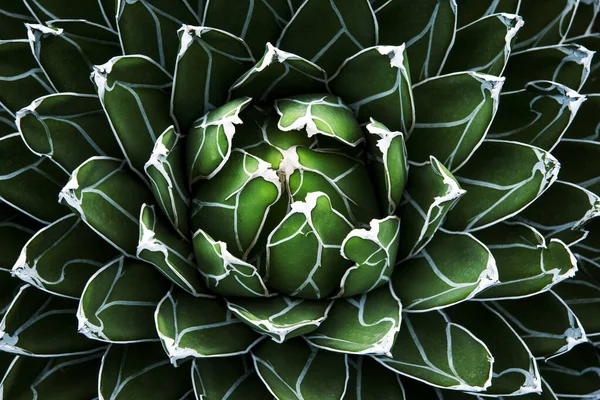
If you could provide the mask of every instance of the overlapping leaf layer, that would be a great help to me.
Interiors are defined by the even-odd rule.
[[[2,0],[0,10],[0,399],[103,400],[249,400],[470,399],[521,397],[525,399],[600,399],[600,57],[600,34],[594,33],[600,0]]]

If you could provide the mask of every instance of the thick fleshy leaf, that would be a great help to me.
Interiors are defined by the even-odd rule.
[[[57,92],[95,93],[96,91],[89,77],[94,65],[100,64],[113,57],[121,54],[119,39],[115,32],[105,27],[83,20],[74,20],[62,21],[58,20],[47,25],[28,24],[28,37],[33,55]]]
[[[144,167],[145,172],[151,183],[151,188],[157,203],[176,231],[184,238],[189,237],[190,233],[189,215],[188,211],[191,201],[184,168],[185,162],[184,136],[179,135],[172,125],[158,137],[149,160]]]
[[[342,243],[341,256],[356,263],[346,271],[340,284],[341,288],[339,296],[348,297],[363,294],[382,286],[389,281],[395,265],[400,235],[400,219],[395,216],[390,216],[384,219],[371,221],[369,229],[353,229],[346,237]]]
[[[350,376],[344,400],[378,399],[385,400],[407,400],[404,388],[399,375],[377,363],[372,358],[365,356],[360,356],[355,359],[349,359],[349,368]]]
[[[270,231],[268,221],[273,219],[274,214],[279,221],[277,204],[283,193],[283,185],[276,170],[272,169],[270,163],[236,148],[231,154],[223,169],[212,179],[202,184],[194,197],[191,212],[191,221],[194,231],[201,229],[210,236],[226,243],[228,251],[237,257],[247,260],[250,253],[255,246],[262,249],[265,243],[266,236]]]
[[[61,0],[59,3],[51,0],[23,0],[29,9],[35,15],[37,20],[42,21],[62,19],[81,19],[109,27],[114,27],[114,20],[109,19],[111,15],[108,3],[106,0],[86,2],[79,0]]]
[[[371,47],[361,51],[344,61],[337,72],[329,81],[329,88],[346,102],[358,117],[360,122],[365,123],[372,118],[382,123],[391,130],[407,134],[411,132],[414,125],[414,108],[407,54],[405,50],[405,44],[400,46],[381,46]]]
[[[61,187],[69,177],[63,171],[48,159],[38,157],[30,152],[19,133],[13,133],[0,138],[0,183],[0,199],[18,209],[34,219],[44,223],[49,223],[67,214],[69,210],[57,203],[57,198]]]
[[[487,248],[470,234],[448,232],[443,230],[436,233],[435,237],[415,256],[398,265],[391,281],[403,304],[405,312],[423,312],[447,307],[471,298],[480,292],[498,282],[498,272],[494,258]]]
[[[572,38],[591,34],[594,28],[594,23],[600,11],[600,3],[596,0],[580,0],[576,11],[575,16],[568,33],[568,37]]]
[[[290,1],[280,0],[266,0],[262,1],[248,0],[207,0],[203,21],[204,25],[221,29],[239,37],[247,43],[255,57],[264,49],[266,44],[270,42],[274,43],[277,39],[290,18],[292,13]]]
[[[278,399],[303,400],[341,400],[347,390],[348,374],[348,356],[314,348],[300,339],[294,339],[279,345],[272,341],[264,341],[251,352],[256,370],[269,391]]]
[[[19,356],[14,358],[0,383],[0,396],[4,399],[46,399],[50,400],[69,399],[89,399],[97,396],[98,380],[98,374],[102,353],[97,353],[89,355],[68,357],[42,358]]]
[[[139,213],[143,203],[151,203],[153,199],[152,193],[127,167],[125,161],[106,157],[92,157],[73,171],[70,179],[60,193],[59,202],[69,206],[89,227],[123,253],[135,258],[138,238]]]
[[[347,234],[351,231],[352,227],[346,218],[333,207],[330,199],[324,192],[310,192],[304,202],[298,201],[291,204],[291,210],[269,236],[267,246],[267,268],[269,286],[278,291],[297,297],[318,299],[327,297],[339,286],[343,276],[351,264],[340,255],[342,243]],[[296,257],[289,257],[292,253]]]
[[[190,185],[201,179],[211,179],[223,168],[231,155],[232,147],[232,140],[236,129],[235,125],[244,123],[239,116],[240,112],[246,108],[251,102],[251,98],[238,98],[208,113],[196,122],[189,132],[186,144],[186,165]]]
[[[282,32],[276,47],[299,55],[321,66],[330,74],[334,73],[344,60],[363,49],[377,44],[378,28],[374,13],[368,0],[307,0],[302,5]]]
[[[582,89],[582,93],[596,93],[600,92],[600,76],[598,68],[600,67],[600,57],[593,57],[590,67],[590,74]],[[582,45],[588,49],[597,53],[600,49],[600,34],[596,33],[590,35],[573,38],[565,42],[565,43]],[[586,0],[579,0],[584,1]]]
[[[98,394],[100,399],[127,400],[137,397],[147,400],[180,400],[185,398],[186,393],[192,391],[189,367],[173,368],[160,345],[156,343],[138,343],[124,346],[111,345],[103,357],[99,375]]]
[[[417,111],[415,128],[407,141],[409,161],[420,162],[428,161],[430,156],[434,156],[451,171],[458,169],[470,158],[475,150],[479,147],[487,132],[497,111],[500,92],[504,82],[503,78],[471,72],[465,72],[436,77],[419,83],[413,86],[415,105]]]
[[[435,158],[431,157],[429,162],[422,165],[411,165],[410,170],[410,179],[407,187],[403,194],[405,201],[400,207],[399,211],[402,227],[398,256],[402,260],[417,254],[431,239],[444,220],[447,213],[465,193],[451,173]]]
[[[492,397],[484,392],[480,393],[463,392],[444,390],[436,390],[433,388],[420,384],[412,383],[415,381],[407,382],[407,380],[403,380],[403,384],[407,393],[411,393],[415,397],[407,396],[409,400],[416,400],[434,398],[438,400],[487,400],[491,398],[499,400],[510,400],[515,398],[512,396],[494,396]],[[517,397],[520,400],[559,400],[555,394],[542,377],[541,393],[534,392],[527,394],[522,394]],[[429,395],[432,397],[417,397],[420,396],[425,396]]]
[[[9,40],[0,42],[0,86],[0,107],[4,108],[14,116],[18,110],[26,106],[35,99],[54,92],[50,84],[41,70],[32,54],[28,40]]]
[[[247,353],[254,345],[264,338],[234,316],[223,301],[218,299],[197,298],[182,292],[169,292],[161,301],[157,308],[155,315],[156,328],[160,339],[171,361],[175,365],[190,357],[228,357]]]
[[[17,278],[12,276],[9,272],[4,270],[0,270],[0,319],[8,309],[14,298],[19,292],[20,288],[25,284],[21,280]],[[2,375],[2,371],[0,371],[0,375]]]
[[[154,269],[150,265],[124,257],[120,257],[104,267],[91,277],[84,290],[77,311],[77,317],[79,324],[79,332],[91,339],[114,343],[125,343],[156,340],[156,332],[153,320],[153,314],[159,302],[169,288],[169,283]]]
[[[297,55],[283,51],[267,43],[263,57],[249,70],[236,81],[230,89],[230,97],[235,98],[246,96],[262,101],[272,98],[278,98],[306,93],[321,93],[326,91],[326,72],[315,64]]]
[[[523,19],[519,16],[514,14],[500,13],[487,16],[457,30],[456,38],[444,67],[444,73],[458,72],[468,70],[497,76],[501,76],[508,61],[514,39],[524,23]],[[459,16],[462,12],[462,3],[459,7]]]
[[[459,0],[458,3],[460,11],[458,15],[458,25],[461,27],[473,23],[481,18],[494,14],[503,13],[514,14],[518,14],[520,6],[521,0]]]
[[[600,123],[597,119],[597,111],[600,107],[600,94],[589,94],[585,96],[585,101],[580,106],[570,125],[564,133],[564,140],[579,139],[579,140],[594,141],[600,139]],[[569,144],[565,144],[565,146],[569,146]]]
[[[540,369],[549,385],[560,398],[587,398],[591,399],[596,398],[600,395],[600,356],[595,348],[590,344],[581,344],[567,353],[546,362],[540,365]]]
[[[521,31],[518,38],[515,48],[519,50],[536,46],[542,46],[549,45],[561,42],[566,36],[572,23],[579,0],[549,0],[544,3],[543,12],[540,12],[539,3],[528,1],[522,1],[518,13],[527,23]]]
[[[24,244],[19,257],[12,269],[12,274],[40,289],[56,295],[75,299],[79,298],[89,278],[108,261],[118,255],[118,251],[87,227],[77,215],[70,214],[43,228]]]
[[[440,72],[455,38],[457,11],[457,5],[455,0],[421,0],[417,2],[410,0],[394,0],[379,7],[376,14],[379,25],[379,45],[398,45],[405,43],[410,63],[411,75],[413,82],[418,82],[431,77],[437,76]]]
[[[171,113],[178,122],[182,132],[187,132],[192,125],[194,121],[213,109],[222,105],[226,102],[229,88],[239,77],[251,67],[254,61],[249,48],[243,40],[225,31],[206,27],[183,26],[179,31],[180,47],[177,57],[171,102]]]
[[[517,301],[503,301],[487,303],[500,313],[513,328],[519,334],[535,357],[547,358],[556,356],[569,351],[575,346],[586,341],[586,336],[583,328],[576,316],[561,298],[553,292],[549,291],[538,295]]]
[[[552,239],[547,243],[541,233],[529,226],[519,222],[503,222],[473,233],[477,238],[482,241],[491,252],[495,259],[500,281],[477,297],[481,299],[501,299],[526,297],[540,293],[550,289],[553,285],[573,276],[577,269],[575,258],[565,243],[556,239]]]
[[[600,166],[597,161],[600,156],[600,143],[596,141],[563,139],[552,152],[561,161],[561,170],[560,174],[561,180],[573,183],[580,187],[584,188],[600,196]],[[598,110],[594,107],[594,114]]]
[[[494,359],[491,386],[486,389],[486,394],[493,395],[515,395],[531,393],[539,393],[541,389],[541,382],[536,361],[524,342],[500,315],[484,303],[472,302],[465,302],[461,304],[446,310],[451,320],[462,325],[483,341],[489,349]]]
[[[30,356],[45,357],[64,356],[94,352],[100,347],[99,343],[87,340],[84,336],[77,333],[77,320],[75,314],[77,306],[77,302],[73,300],[52,296],[28,285],[21,287],[0,322],[0,350],[12,353]]]
[[[583,233],[574,244],[574,250],[580,255],[595,262],[600,262],[600,219],[593,219],[586,225]]]
[[[0,270],[5,271],[10,271],[18,258],[22,248],[27,242],[43,225],[32,219],[26,216],[12,207],[3,202],[0,202]],[[0,309],[3,307],[0,303]]]
[[[20,0],[5,0],[0,9],[0,40],[22,39],[27,33],[24,23],[33,23],[36,21],[28,9],[24,1]]]
[[[18,131],[13,115],[7,111],[7,110],[0,106],[0,138]]]
[[[531,205],[518,215],[517,219],[539,230],[546,238],[555,237],[567,242],[574,232],[585,229],[585,225],[592,219],[600,216],[600,197],[578,185],[558,180]],[[556,204],[569,204],[569,207],[561,207],[557,209]]]
[[[118,0],[117,19],[120,40],[123,48],[123,53],[127,55],[141,54],[149,57],[171,72],[174,71],[179,41],[175,33],[183,24],[200,25],[200,20],[186,0],[172,0],[159,2],[146,0]]]
[[[284,131],[305,130],[308,137],[319,135],[330,137],[354,148],[364,140],[362,132],[350,109],[344,104],[340,98],[332,95],[311,94],[295,96],[290,98],[279,99],[275,103],[275,108],[280,117],[278,124],[278,128]]]
[[[551,154],[536,147],[515,142],[494,140],[486,140],[470,160],[457,174],[456,179],[467,192],[461,200],[448,214],[445,227],[451,230],[478,230],[494,224],[517,214],[531,203],[545,191],[556,179],[561,165]]]
[[[325,320],[315,331],[304,336],[311,344],[319,348],[336,352],[355,354],[391,355],[390,351],[395,341],[399,331],[402,318],[402,305],[391,283],[363,295],[338,299],[334,303]]]
[[[489,386],[492,375],[492,367],[494,360],[487,347],[482,341],[461,325],[450,320],[443,311],[433,311],[428,313],[412,314],[405,314],[402,323],[403,325],[393,348],[391,357],[376,357],[375,359],[388,368],[400,374],[408,376],[433,386],[458,390],[468,390],[481,391]]]
[[[192,380],[196,398],[202,400],[202,399],[253,400],[264,400],[270,398],[268,390],[257,375],[251,360],[246,356],[237,356],[233,357],[213,358],[200,358],[193,361],[192,368]]]
[[[523,89],[528,82],[539,80],[547,80],[562,84],[574,90],[579,90],[585,82],[590,72],[593,52],[577,44],[564,44],[537,48],[513,53],[504,74],[507,78],[504,91],[513,91]],[[536,68],[530,68],[533,64]]]
[[[28,106],[17,112],[16,124],[25,142],[31,151],[40,156],[48,157],[61,168],[70,173],[84,161],[93,156],[123,157],[116,139],[110,132],[110,126],[97,96],[93,95],[70,93],[61,93],[46,96],[36,99]]]
[[[174,123],[169,114],[170,92],[172,84],[172,77],[158,64],[148,57],[139,55],[116,57],[102,65],[96,66],[92,78],[95,83],[101,103],[108,117],[113,131],[129,164],[139,173],[143,175],[143,168],[152,153],[153,146],[158,136]],[[140,0],[135,3],[146,3],[146,0]]]
[[[524,89],[509,93],[502,96],[498,113],[486,138],[492,139],[516,141],[532,145],[550,151],[558,144],[561,138],[575,117],[582,104],[586,101],[586,97],[581,95],[565,86],[549,81],[534,81],[526,84]]]
[[[166,277],[171,281],[194,296],[210,296],[203,284],[195,263],[191,244],[174,233],[162,218],[160,214],[156,212],[155,207],[144,204],[140,212],[140,219],[139,240],[136,253],[137,257],[153,265]]]
[[[312,332],[320,326],[327,317],[333,301],[320,301],[292,298],[285,296],[277,296],[269,298],[253,299],[228,299],[228,308],[241,320],[260,333],[269,336],[277,343],[281,343],[286,340]]]

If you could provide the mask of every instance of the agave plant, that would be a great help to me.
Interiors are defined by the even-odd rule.
[[[600,40],[594,29],[599,0],[3,0],[0,6],[0,202],[0,399],[210,400],[463,399],[515,396],[531,399],[600,398],[600,93],[600,62],[593,57]]]

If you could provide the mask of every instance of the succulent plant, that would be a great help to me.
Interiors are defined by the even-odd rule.
[[[600,93],[600,61],[593,56],[600,44],[594,25],[600,6],[596,0],[2,0],[0,14],[0,399],[208,400],[469,399],[520,397],[527,399],[600,398]]]

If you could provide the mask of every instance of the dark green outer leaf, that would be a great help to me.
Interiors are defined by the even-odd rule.
[[[515,49],[518,50],[539,46],[549,45],[561,42],[566,36],[573,21],[576,9],[579,2],[578,0],[549,0],[545,2],[543,12],[540,12],[539,3],[525,0],[521,4],[518,14],[522,16],[525,21],[527,21],[518,38]]]
[[[9,272],[18,258],[21,250],[23,246],[43,225],[36,221],[26,216],[14,208],[3,202],[0,202],[0,270]],[[4,307],[0,304],[0,308]]]
[[[600,94],[589,94],[585,96],[585,100],[580,107],[572,122],[567,129],[564,135],[564,139],[577,139],[593,141],[597,141],[600,137],[600,122],[597,117],[597,111],[600,107]],[[584,92],[586,89],[584,86]]]
[[[50,0],[22,0],[33,13],[38,21],[42,21],[62,19],[83,19],[97,24],[104,25],[110,28],[114,27],[114,15],[113,11],[106,0],[89,2],[78,0],[62,0],[58,2]],[[112,0],[113,4],[117,0]]]
[[[36,21],[22,0],[5,0],[0,9],[0,40],[5,40],[20,39],[25,37],[27,31],[24,25],[26,23],[35,23]]]
[[[460,11],[458,14],[458,26],[461,27],[474,22],[486,16],[499,13],[518,14],[522,0],[456,0]]]

